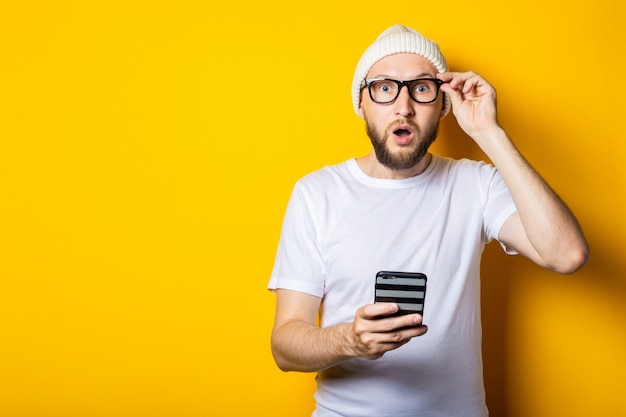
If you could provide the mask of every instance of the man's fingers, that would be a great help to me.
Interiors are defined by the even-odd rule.
[[[446,83],[441,87],[443,91],[450,93],[454,90],[461,92],[465,95],[469,93],[476,88],[488,86],[488,83],[479,75],[472,71],[467,72],[449,72],[437,74],[437,78],[438,78]]]
[[[361,357],[372,359],[376,359],[380,357],[386,352],[397,348],[403,345],[413,338],[422,335],[427,332],[428,328],[422,324],[422,316],[418,314],[412,314],[397,316],[391,315],[399,310],[397,304],[391,303],[379,303],[364,306],[358,309],[353,325],[354,341],[353,347]]]
[[[383,316],[387,316],[394,313],[398,311],[398,306],[394,303],[378,303],[364,306],[361,310],[360,316],[364,319],[370,320],[379,318]]]
[[[362,319],[367,320],[381,320],[382,327],[382,331],[390,331],[407,327],[422,326],[422,316],[419,314],[409,314],[396,317],[388,317],[397,312],[399,308],[397,304],[393,303],[378,303],[364,306],[357,315]]]

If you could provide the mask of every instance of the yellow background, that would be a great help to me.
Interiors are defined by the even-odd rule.
[[[369,151],[362,123],[351,109],[350,86],[358,56],[384,28],[396,23],[407,24],[438,41],[453,70],[476,70],[498,87],[501,122],[526,156],[577,213],[592,247],[592,259],[580,273],[566,277],[547,272],[520,258],[504,256],[494,244],[487,248],[483,265],[485,371],[489,406],[494,416],[626,416],[624,389],[626,338],[626,240],[624,86],[625,5],[621,0],[386,2],[366,1],[255,2],[139,1],[5,1],[0,7],[0,411],[2,417],[194,416],[308,416],[312,408],[313,374],[281,373],[273,363],[269,348],[274,298],[265,288],[272,265],[284,210],[293,182],[310,171]],[[448,156],[484,157],[447,116],[434,150]]]

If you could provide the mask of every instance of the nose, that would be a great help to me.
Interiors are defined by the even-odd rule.
[[[410,117],[415,115],[414,103],[412,99],[409,94],[408,86],[402,86],[394,103],[394,112],[398,115],[404,117]]]

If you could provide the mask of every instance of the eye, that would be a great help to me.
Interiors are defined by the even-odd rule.
[[[373,85],[374,90],[378,92],[387,94],[388,93],[392,93],[396,90],[396,85],[394,83],[384,80],[380,81],[376,81]]]
[[[416,94],[424,94],[428,93],[432,90],[432,86],[427,82],[419,82],[414,85],[413,90]]]

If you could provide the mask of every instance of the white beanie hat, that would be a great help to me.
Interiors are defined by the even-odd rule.
[[[390,55],[402,53],[413,53],[422,56],[430,61],[440,73],[447,72],[448,69],[447,64],[436,43],[426,38],[414,30],[402,25],[395,25],[382,32],[373,44],[369,46],[360,59],[356,69],[352,85],[352,97],[354,109],[358,114],[360,99],[360,95],[363,85],[364,80],[372,66],[380,60]],[[450,98],[444,92],[444,106],[442,112],[444,116],[450,111]]]

